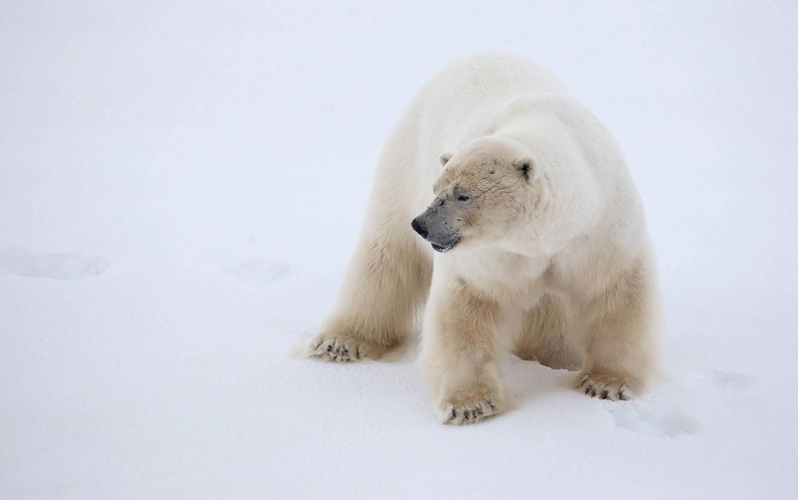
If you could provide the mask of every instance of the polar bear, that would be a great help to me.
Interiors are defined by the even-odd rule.
[[[642,204],[618,144],[595,116],[569,96],[561,84],[535,64],[513,56],[488,54],[468,57],[448,66],[424,85],[394,129],[380,157],[362,233],[334,310],[310,344],[310,355],[339,362],[381,358],[411,334],[417,314],[424,308],[420,360],[429,381],[436,410],[444,423],[473,423],[500,412],[511,404],[502,380],[502,360],[507,352],[555,368],[579,371],[574,386],[589,396],[621,401],[643,394],[657,369],[657,299],[655,265]]]

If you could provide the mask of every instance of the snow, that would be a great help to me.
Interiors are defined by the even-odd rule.
[[[391,6],[376,2],[115,2],[5,0],[0,15],[0,499],[225,498],[797,498],[798,490],[796,252],[798,248],[798,92],[798,5],[791,2],[701,2],[573,4],[569,2],[399,2]],[[615,403],[590,399],[567,387],[571,375],[515,359],[507,360],[507,383],[518,400],[516,410],[473,427],[445,427],[436,421],[417,370],[415,344],[395,362],[340,366],[288,357],[297,339],[312,332],[329,310],[359,230],[377,155],[391,127],[423,80],[457,57],[490,49],[522,54],[546,66],[610,127],[626,153],[646,207],[660,265],[666,320],[662,341],[669,378],[638,401]]]

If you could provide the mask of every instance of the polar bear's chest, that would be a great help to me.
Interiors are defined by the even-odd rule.
[[[511,295],[528,298],[533,301],[543,291],[544,283],[543,276],[549,264],[548,258],[532,258],[499,250],[477,252],[457,257],[457,267],[459,274],[474,286],[486,293],[495,297]]]

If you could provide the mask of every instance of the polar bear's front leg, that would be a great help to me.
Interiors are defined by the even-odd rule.
[[[576,388],[589,396],[612,400],[623,400],[632,399],[643,394],[657,372],[658,352],[655,337],[657,315],[653,276],[646,268],[644,263],[639,263],[617,277],[599,293],[586,298],[581,305],[581,320],[583,324],[582,341],[585,354],[585,361],[581,371],[575,382]]]
[[[452,424],[476,423],[484,418],[497,414],[507,407],[501,367],[502,352],[508,347],[502,339],[507,317],[499,304],[474,292],[462,280],[454,278],[450,283],[433,283],[423,328],[421,362],[431,385],[436,410],[443,423]]]

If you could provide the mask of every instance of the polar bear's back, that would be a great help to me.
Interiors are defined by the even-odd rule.
[[[413,105],[423,118],[422,128],[426,137],[435,136],[451,140],[468,121],[478,118],[482,111],[492,112],[518,96],[545,93],[567,94],[566,89],[551,75],[545,70],[532,62],[522,58],[510,55],[489,53],[470,56],[459,60],[446,67],[428,81],[419,92]]]
[[[433,76],[422,89],[420,94],[429,93],[427,97],[435,101],[449,97],[455,97],[478,103],[520,95],[545,92],[560,93],[567,93],[566,89],[553,76],[540,66],[524,58],[505,54],[487,53],[465,57],[450,64]]]
[[[505,90],[511,93],[524,94],[533,94],[539,92],[553,92],[566,93],[565,88],[546,70],[529,60],[507,54],[490,53],[486,54],[478,54],[458,59],[441,70],[428,81],[427,87],[434,92],[432,86],[462,94],[469,92],[479,93],[486,93],[481,98],[488,98],[489,94]]]

